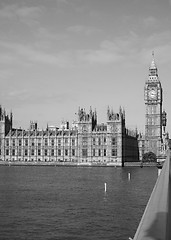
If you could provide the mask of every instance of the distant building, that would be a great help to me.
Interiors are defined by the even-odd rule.
[[[49,127],[45,130],[39,130],[36,122],[30,122],[30,130],[16,129],[12,127],[12,113],[10,118],[6,115],[5,111],[0,110],[0,129],[1,139],[0,157],[1,161],[14,162],[52,162],[63,163],[86,164],[98,164],[123,166],[125,161],[138,161],[138,148],[137,133],[126,129],[125,124],[125,111],[120,108],[119,113],[115,113],[108,108],[107,113],[107,124],[97,124],[97,115],[96,111],[93,112],[91,108],[88,113],[83,109],[79,108],[77,121],[70,127],[68,122],[62,122],[61,128]]]

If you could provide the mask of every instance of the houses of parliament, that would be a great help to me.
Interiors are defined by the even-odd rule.
[[[62,123],[60,127],[48,127],[44,130],[39,130],[37,122],[30,122],[29,130],[13,128],[13,117],[12,113],[8,114],[0,106],[0,162],[14,162],[23,164],[27,162],[31,164],[47,163],[62,164],[85,165],[124,166],[125,162],[133,162],[142,161],[144,154],[150,152],[154,153],[158,159],[164,158],[168,145],[169,136],[166,132],[166,113],[163,109],[163,95],[162,86],[158,74],[158,69],[154,59],[154,54],[152,54],[152,60],[149,68],[148,77],[145,82],[144,93],[144,99],[146,108],[145,117],[145,134],[139,133],[137,129],[133,131],[126,128],[125,117],[125,110],[120,107],[116,114],[111,108],[106,109],[106,124],[99,124],[97,121],[97,112],[90,107],[88,112],[82,108],[78,108],[77,120],[73,122],[71,127],[67,121]]]

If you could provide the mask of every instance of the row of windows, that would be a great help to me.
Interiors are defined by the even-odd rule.
[[[44,139],[43,142],[41,139],[37,139],[37,143],[35,139],[29,139],[31,140],[26,139],[22,140],[22,139],[15,140],[17,139],[12,139],[11,142],[11,146],[22,146],[23,142],[24,144],[24,146],[39,146],[43,145],[46,146],[50,145],[51,146],[55,146],[55,139],[51,139],[49,142],[48,139]],[[93,138],[93,145],[101,145],[103,142],[104,144],[108,141],[106,141],[106,137],[102,138],[104,139],[98,138],[99,139]],[[88,139],[89,138],[83,137],[82,141],[83,145],[87,145]],[[112,145],[116,145],[117,141],[116,137],[114,137],[111,139]],[[74,146],[75,146],[76,141],[75,139],[71,139],[71,145]],[[8,139],[6,139],[6,146],[9,146],[10,144],[10,140]],[[58,139],[57,143],[59,147],[62,143],[61,139]],[[64,143],[66,144],[70,143],[69,142],[67,137],[65,140],[64,138]]]
[[[35,149],[31,149],[29,152],[28,149],[24,149],[23,154],[24,156],[28,156],[30,152],[31,157],[32,156],[34,156],[37,152],[38,157],[39,155],[40,157],[43,152],[45,156],[49,156],[47,155],[50,154],[50,156],[55,156],[55,150],[53,149],[52,148],[49,152],[48,149],[46,149],[43,151],[40,149],[39,149],[36,151]],[[22,156],[22,150],[20,149],[18,149],[18,152],[16,149],[12,149],[12,151],[10,152],[10,150],[8,149],[6,149],[6,156],[9,156],[10,154],[11,153],[12,156],[17,156],[15,155]],[[107,151],[105,150],[107,149],[100,150],[102,149],[98,149],[98,151],[95,150],[97,149],[93,149],[93,156],[106,156]],[[82,149],[82,155],[83,157],[87,157],[88,155],[88,149]],[[113,156],[117,156],[117,149],[113,148],[115,149],[112,149],[111,154]],[[65,156],[69,156],[69,150],[67,149],[65,149],[64,154]],[[62,153],[61,149],[58,149],[57,153],[59,157],[60,155],[61,157]],[[71,153],[73,157],[74,155],[75,157],[75,149],[72,149]]]
[[[96,140],[97,139],[93,138],[93,145],[97,145],[95,144],[100,145],[104,142],[105,143],[107,143],[107,140],[105,136],[103,139],[99,138]],[[111,139],[111,143],[112,145],[116,145],[117,143],[117,138],[116,137],[112,137]]]
[[[51,156],[55,156],[55,150],[53,149],[52,148],[49,152],[48,149],[46,149],[43,151],[40,149],[39,148],[36,152],[35,150],[36,149],[32,149],[29,151],[28,149],[24,149],[23,154],[25,155],[23,156],[28,156],[30,152],[30,155],[32,156],[36,155],[37,152],[38,157],[39,155],[40,157],[43,152],[45,156],[48,156],[49,153]],[[21,149],[17,149],[19,150],[17,152],[16,149],[12,149],[11,153],[13,155],[11,156],[19,155],[17,156],[22,156],[22,152]],[[61,148],[60,150],[59,148],[57,152],[59,157],[60,155],[61,157],[62,153]],[[69,154],[69,150],[67,149],[65,149],[65,156],[68,156]],[[9,149],[6,149],[6,154],[7,156],[10,155],[10,153]],[[75,156],[75,149],[72,149],[72,156]]]
[[[147,124],[150,125],[155,125],[156,123],[156,119],[152,118],[147,118]]]
[[[148,129],[147,131],[147,135],[153,137],[157,135],[156,129]]]
[[[52,159],[46,158],[45,157],[44,162],[55,162],[53,161],[58,162],[71,162],[69,161],[77,163],[78,161],[78,160],[74,158],[74,159],[67,160],[69,159],[65,158],[67,159],[59,159],[61,158],[57,159],[51,158]],[[19,158],[16,160],[20,161],[31,162],[35,161],[35,159],[33,158],[29,159],[31,158],[26,159],[28,158]],[[9,159],[7,157],[6,161],[15,161],[15,158]],[[82,159],[81,161],[82,163],[84,162],[88,163],[86,162],[91,162],[89,161],[86,159]],[[99,162],[97,163],[102,163],[102,161],[100,160],[96,161],[90,161],[92,162],[95,163]],[[43,159],[40,158],[36,159],[37,162],[42,162],[42,160]],[[117,162],[117,160],[115,159],[111,159],[110,162]],[[103,159],[103,162],[109,162],[105,159]]]
[[[161,121],[160,118],[148,118],[146,119],[147,125],[161,125],[160,122]]]
[[[157,106],[155,105],[151,105],[146,108],[146,113],[149,114],[156,114],[158,109],[157,110]]]
[[[98,149],[98,156],[97,153],[96,149],[93,149],[93,157],[97,156],[101,157],[99,156],[106,156],[107,152],[106,149],[100,150],[102,149]],[[117,156],[117,149],[115,148],[111,150],[111,156],[113,157]],[[84,157],[88,157],[88,150],[86,149],[82,149],[82,156]]]
[[[98,149],[98,156],[101,156],[102,154],[102,150],[100,149]],[[96,156],[96,149],[93,149],[93,156]],[[103,156],[106,156],[106,149],[104,149],[103,152]]]
[[[17,146],[22,146],[22,143],[24,143],[25,146],[31,145],[29,146],[35,146],[36,144],[36,140],[34,139],[29,139],[31,140],[25,139],[24,138],[24,142],[21,140],[23,139],[17,139],[19,140],[13,139],[12,138],[11,145],[14,146],[19,145]],[[55,146],[55,139],[50,139],[52,140],[48,142],[48,139],[44,139],[43,142],[41,139],[37,139],[37,146],[41,146],[42,144],[46,146],[51,145],[51,146]],[[10,144],[10,140],[8,139],[6,139],[6,146],[9,146]],[[74,145],[75,147],[75,139],[72,139],[71,143],[73,147]],[[62,143],[61,139],[58,139],[58,143],[57,141],[58,146],[61,146],[61,141]],[[64,143],[67,144],[69,143],[68,139],[65,139]]]
[[[93,145],[97,145],[95,144],[100,145],[103,143],[105,144],[107,141],[106,142],[106,137],[102,138],[104,139],[100,138],[95,139],[97,138],[93,138]]]

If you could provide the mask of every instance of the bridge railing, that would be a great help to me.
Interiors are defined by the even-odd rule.
[[[170,212],[171,204],[171,163],[170,150],[167,151],[167,156],[160,174],[155,185],[149,200],[143,215],[136,232],[134,237],[133,240],[152,240],[156,239],[165,240],[171,240],[171,210]]]

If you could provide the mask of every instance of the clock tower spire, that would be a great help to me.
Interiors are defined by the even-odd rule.
[[[158,78],[158,70],[155,62],[154,55],[154,50],[152,53],[152,60],[151,64],[149,68],[149,76],[157,76]]]
[[[157,157],[160,153],[161,150],[162,136],[162,88],[158,75],[158,70],[154,57],[154,52],[152,52],[152,59],[151,64],[149,68],[149,73],[148,78],[145,84],[144,93],[144,97],[146,109],[146,113],[145,134],[145,152],[152,152],[156,154]]]

